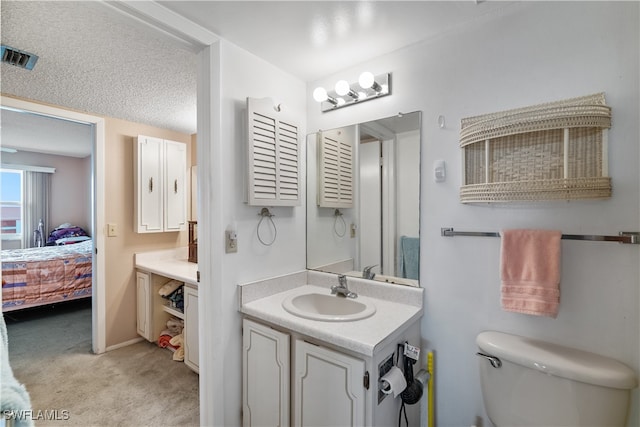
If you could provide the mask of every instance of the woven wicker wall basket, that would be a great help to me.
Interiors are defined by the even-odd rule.
[[[460,199],[462,203],[591,199],[601,199],[611,197],[611,180],[608,176],[607,154],[608,146],[608,129],[611,125],[611,108],[605,104],[604,93],[461,119],[460,145],[463,155],[463,184],[460,190]]]

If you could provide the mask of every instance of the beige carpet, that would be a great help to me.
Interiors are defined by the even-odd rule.
[[[145,341],[99,355],[91,354],[91,316],[90,301],[79,303],[74,302],[17,313],[5,313],[9,339],[10,362],[16,378],[26,386],[31,398],[36,426],[187,426],[199,424],[198,376],[181,362],[172,361],[172,352]]]

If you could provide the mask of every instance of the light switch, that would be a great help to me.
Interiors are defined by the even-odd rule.
[[[110,224],[107,224],[107,236],[110,237],[115,237],[118,235],[118,231],[117,224],[112,223],[108,223]]]
[[[444,182],[446,179],[446,169],[444,160],[436,160],[434,163],[434,168],[433,166],[434,174],[434,178],[435,182]]]
[[[235,253],[238,251],[237,242],[237,234],[235,230],[225,230],[225,252],[228,253]]]

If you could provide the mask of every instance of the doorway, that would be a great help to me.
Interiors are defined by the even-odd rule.
[[[91,234],[94,240],[94,248],[92,260],[92,351],[96,354],[104,353],[106,349],[105,275],[104,268],[105,264],[104,241],[104,234],[100,231],[104,230],[104,192],[105,176],[104,165],[105,161],[104,144],[105,140],[104,129],[104,119],[98,117],[22,100],[2,96],[0,100],[0,107],[8,109],[71,121],[91,126],[92,131],[91,180]]]

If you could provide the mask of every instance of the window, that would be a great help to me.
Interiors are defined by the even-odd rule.
[[[1,211],[0,215],[1,219],[1,235],[3,240],[8,240],[21,239],[23,231],[22,222],[23,224],[23,199],[22,195],[23,179],[23,171],[19,170],[5,169],[1,169],[1,175],[0,180],[1,184],[0,201]]]

